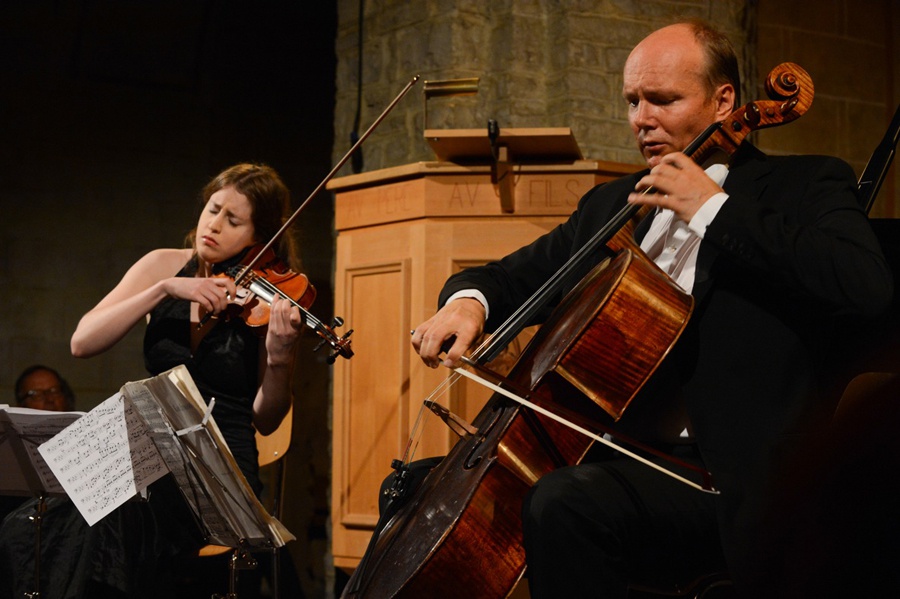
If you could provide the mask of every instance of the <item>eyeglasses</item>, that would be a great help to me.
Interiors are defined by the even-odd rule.
[[[56,396],[60,396],[63,394],[61,388],[57,386],[46,389],[33,389],[19,395],[20,401],[24,401],[33,400],[39,398]]]

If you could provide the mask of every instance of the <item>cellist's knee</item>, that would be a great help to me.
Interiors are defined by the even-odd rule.
[[[533,533],[540,535],[556,534],[569,535],[573,533],[581,535],[591,533],[588,529],[597,526],[614,529],[635,510],[628,493],[622,493],[617,476],[603,465],[593,463],[562,468],[551,472],[540,479],[527,493],[523,503],[523,526],[526,536]]]
[[[608,503],[596,489],[610,488],[615,484],[609,473],[595,463],[559,469],[545,475],[527,492],[523,505],[523,534],[529,577],[529,587],[534,597],[583,596],[583,589],[590,588],[602,597],[625,597],[627,590],[627,574],[624,567],[623,552],[623,517],[616,514],[616,505]]]

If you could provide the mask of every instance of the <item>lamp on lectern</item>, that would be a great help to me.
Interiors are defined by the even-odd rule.
[[[424,83],[423,95],[424,99],[424,130],[428,130],[428,100],[433,97],[473,95],[477,93],[478,88],[479,78],[465,78],[430,81],[426,80]]]

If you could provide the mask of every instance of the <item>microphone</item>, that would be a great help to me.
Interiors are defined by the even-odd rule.
[[[489,137],[491,152],[492,156],[495,162],[498,160],[497,143],[500,131],[498,123],[495,119],[489,119],[487,125],[488,139]]]

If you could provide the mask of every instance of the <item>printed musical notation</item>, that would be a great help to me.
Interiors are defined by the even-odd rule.
[[[38,446],[51,438],[73,422],[83,416],[83,412],[54,412],[2,405],[0,409],[0,471],[3,475],[0,485],[0,492],[19,494],[25,493],[51,495],[64,495],[65,491],[39,452]]]
[[[122,393],[116,393],[38,448],[52,472],[91,526],[168,472],[142,420],[131,402]]]
[[[40,445],[38,451],[55,477],[89,524],[93,525],[150,484],[169,472],[212,543],[236,547],[244,543],[251,548],[280,547],[295,537],[277,520],[269,515],[252,491],[230,451],[204,399],[183,365],[154,377],[124,384],[120,391]],[[0,459],[7,444],[1,442],[6,429],[0,426]],[[4,425],[3,412],[0,408],[0,425]]]

